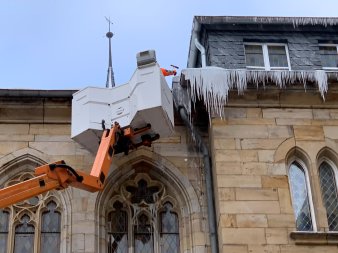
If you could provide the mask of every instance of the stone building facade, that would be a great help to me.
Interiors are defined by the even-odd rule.
[[[95,252],[132,252],[203,252],[207,246],[208,234],[205,207],[203,170],[199,155],[190,142],[185,127],[179,123],[175,128],[175,135],[166,139],[162,138],[150,147],[141,147],[126,156],[121,154],[114,157],[113,165],[103,192],[91,193],[73,188],[46,193],[6,208],[0,211],[0,252],[60,252],[64,253]],[[71,139],[71,102],[74,91],[12,90],[0,90],[0,186],[4,187],[31,178],[36,167],[48,163],[63,160],[71,167],[89,172],[94,159],[93,155]]]
[[[155,142],[151,147],[141,147],[127,155],[116,155],[104,190],[99,193],[90,193],[72,188],[47,193],[9,207],[0,211],[0,252],[60,252],[64,253],[123,252],[201,252],[250,253],[338,252],[338,187],[338,95],[336,69],[330,65],[337,58],[338,28],[336,19],[322,19],[223,17],[195,17],[187,69],[174,82],[181,93],[176,101],[178,106],[187,112],[190,125],[177,112],[175,116],[175,135]],[[72,91],[0,90],[0,187],[6,186],[32,177],[36,166],[64,159],[70,166],[89,172],[95,156],[70,139]],[[198,147],[191,134],[194,130],[201,138],[194,139],[206,144],[208,152]],[[214,216],[216,234],[210,234],[210,216]],[[209,152],[211,165],[205,166],[205,155]],[[214,194],[212,199],[208,198],[209,185]],[[214,205],[214,214],[210,213],[209,205]],[[208,181],[208,171],[213,177]],[[191,98],[196,106],[191,107]]]
[[[338,108],[337,78],[338,62],[337,44],[338,40],[338,19],[324,18],[235,17],[203,17],[195,17],[189,53],[188,68],[182,71],[182,75],[175,86],[179,92],[186,92],[177,101],[194,118],[194,111],[190,106],[190,98],[197,103],[203,103],[210,115],[209,130],[209,145],[212,156],[213,183],[219,252],[244,253],[276,252],[280,253],[303,252],[337,252],[338,226],[337,161],[338,120],[337,116]]]

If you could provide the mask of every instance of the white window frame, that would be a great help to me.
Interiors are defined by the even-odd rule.
[[[244,52],[245,50],[245,46],[248,45],[262,46],[263,55],[264,67],[256,66],[246,66],[247,69],[260,69],[269,71],[272,70],[287,70],[291,71],[291,67],[289,53],[287,44],[283,43],[259,43],[251,42],[248,42],[244,43]],[[284,46],[285,48],[288,66],[289,67],[271,67],[270,64],[268,48],[268,46]],[[246,58],[246,54],[245,52],[245,56]]]
[[[317,232],[317,226],[315,214],[314,210],[314,206],[313,201],[309,174],[307,167],[303,161],[298,158],[293,158],[289,164],[288,165],[288,175],[290,190],[291,197],[292,203],[293,205],[292,192],[292,185],[290,180],[289,173],[291,165],[295,162],[299,164],[301,166],[305,173],[306,184],[308,192],[309,203],[311,216],[312,220],[313,231],[305,231],[308,232]]]
[[[338,56],[338,44],[324,44],[320,43],[318,46],[318,48],[323,47],[336,47],[336,50]],[[327,71],[334,70],[338,70],[338,67],[328,67],[322,66],[323,71],[324,70],[329,70]],[[320,49],[319,50],[320,52]]]

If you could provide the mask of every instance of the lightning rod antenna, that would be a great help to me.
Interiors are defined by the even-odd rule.
[[[107,75],[106,88],[115,87],[114,74],[112,66],[112,62],[111,45],[111,38],[112,38],[114,34],[112,33],[110,29],[110,25],[114,23],[112,22],[111,21],[109,16],[109,18],[105,17],[107,22],[108,22],[109,31],[106,34],[107,39],[108,37],[109,43],[109,61]]]

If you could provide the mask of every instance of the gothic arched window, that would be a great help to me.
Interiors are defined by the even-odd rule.
[[[16,226],[15,230],[14,247],[14,253],[33,253],[34,247],[34,233],[35,229],[33,225],[31,224],[30,223],[31,219],[28,215],[24,214],[20,220],[20,224]]]
[[[178,219],[177,214],[172,211],[173,207],[171,203],[167,201],[164,205],[164,210],[161,214],[161,230],[160,234],[161,242],[161,252],[166,253],[178,253],[179,251],[179,232]]]
[[[0,209],[0,253],[61,253],[61,223],[60,200],[54,192],[48,192],[12,205],[2,211]],[[21,172],[2,185],[4,187],[18,183],[33,177],[32,172]]]
[[[110,212],[108,215],[108,253],[127,253],[128,251],[128,229],[127,212],[123,210],[122,211],[123,205],[122,203],[117,201],[118,202],[115,202],[113,206],[115,210]]]
[[[134,243],[135,253],[153,253],[154,251],[153,227],[148,216],[144,214],[140,214],[137,218],[137,222],[134,226]]]
[[[53,201],[52,201],[47,204],[47,210],[42,214],[41,221],[41,239],[40,252],[43,253],[54,253],[60,252],[60,244],[61,222],[61,214],[57,211],[56,210],[57,206],[55,202]]]
[[[338,202],[337,183],[335,178],[335,174],[333,169],[328,162],[325,161],[320,164],[319,171],[319,175],[321,187],[322,197],[323,202],[326,209],[327,218],[330,232],[331,231],[338,231]]]
[[[311,201],[311,194],[309,185],[309,181],[307,173],[305,166],[302,166],[299,162],[295,161],[291,165],[289,169],[289,176],[291,191],[292,201],[296,222],[296,227],[298,231],[311,231],[315,230],[314,226]]]
[[[145,173],[140,176],[136,176],[136,179],[125,182],[111,200],[110,209],[107,214],[107,223],[108,253],[124,253],[128,252],[139,253],[174,253],[179,252],[180,247],[179,224],[178,214],[175,211],[175,205],[176,201],[167,194],[163,184],[157,181],[151,179]]]

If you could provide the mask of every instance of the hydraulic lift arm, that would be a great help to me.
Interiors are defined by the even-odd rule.
[[[137,129],[127,128],[121,129],[118,123],[115,123],[111,129],[104,130],[94,163],[90,174],[88,174],[79,170],[75,170],[69,166],[64,161],[60,161],[53,163],[44,165],[35,169],[35,177],[17,184],[1,189],[0,190],[0,209],[16,203],[54,189],[59,190],[64,189],[70,186],[86,190],[92,192],[98,191],[103,189],[105,180],[108,174],[114,155],[121,152],[128,154],[129,149],[132,149],[143,145],[150,146],[151,142],[159,138],[159,135],[152,136],[144,133],[150,129],[150,125],[143,128]],[[135,144],[133,140],[137,139],[139,135],[141,140],[141,141]]]

